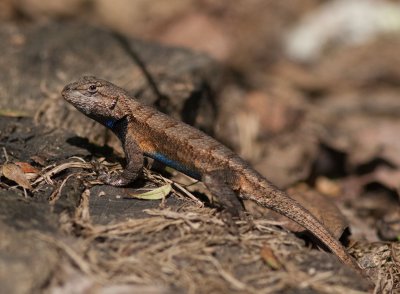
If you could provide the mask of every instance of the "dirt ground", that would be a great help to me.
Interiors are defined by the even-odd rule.
[[[400,141],[398,137],[400,126],[400,5],[395,1],[343,0],[290,0],[210,1],[206,0],[172,1],[149,0],[129,1],[78,0],[68,1],[2,0],[0,7],[0,293],[395,293],[400,290]],[[233,224],[223,220],[219,206],[202,184],[148,159],[144,175],[131,186],[120,188],[103,185],[97,178],[100,172],[116,173],[125,165],[120,144],[111,132],[80,114],[62,99],[60,92],[64,85],[86,74],[92,74],[120,85],[141,101],[212,135],[250,162],[252,166],[312,212],[344,244],[368,277],[362,277],[342,264],[299,226],[282,217],[248,202],[244,203],[249,215]],[[172,190],[163,199],[147,200],[134,198],[157,188]]]

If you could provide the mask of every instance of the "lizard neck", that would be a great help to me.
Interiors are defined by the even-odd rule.
[[[128,131],[128,116],[125,116],[118,120],[112,118],[108,119],[103,122],[102,123],[108,128],[116,134],[120,141],[124,144]]]

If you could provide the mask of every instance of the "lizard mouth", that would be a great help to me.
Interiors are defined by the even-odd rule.
[[[70,86],[66,86],[62,91],[61,93],[64,99],[68,102],[76,106],[76,104],[81,104],[83,100],[84,101],[86,97],[81,93]]]
[[[64,99],[71,104],[80,111],[88,115],[90,114],[90,110],[86,102],[86,97],[72,87],[68,85],[62,90],[62,92],[61,93]]]
[[[71,92],[72,88],[70,84],[68,85],[66,85],[63,89],[61,93],[61,94],[65,100],[70,101],[71,95],[72,97]]]
[[[61,93],[63,97],[64,96],[68,94],[68,92],[72,92],[70,91],[74,90],[75,87],[74,86],[75,83],[69,83],[71,84],[67,84],[63,89]]]
[[[69,84],[65,86],[62,91],[62,94],[64,97],[65,93],[66,93],[71,89],[71,85]]]

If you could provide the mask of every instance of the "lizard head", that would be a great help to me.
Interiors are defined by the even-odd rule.
[[[66,85],[62,91],[63,98],[84,114],[111,128],[114,123],[124,117],[124,112],[117,103],[119,98],[122,95],[126,95],[125,91],[109,82],[92,76],[85,76],[74,82]]]

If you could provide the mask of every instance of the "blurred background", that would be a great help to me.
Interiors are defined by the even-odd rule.
[[[205,130],[235,150],[265,176],[282,188],[292,187],[290,192],[304,194],[298,200],[305,203],[315,201],[314,214],[322,218],[331,205],[323,206],[324,199],[335,202],[349,222],[354,239],[374,243],[400,240],[399,190],[400,184],[400,7],[399,1],[357,0],[242,0],[234,1],[186,0],[112,0],[0,0],[0,20],[3,38],[0,50],[14,57],[19,73],[14,75],[14,67],[6,63],[4,53],[0,57],[0,106],[11,105],[21,92],[23,99],[42,99],[15,103],[15,107],[34,108],[36,121],[55,127],[61,126],[60,120],[68,121],[64,103],[59,94],[62,85],[91,69],[92,73],[109,79],[139,95],[146,90],[134,84],[144,83],[135,70],[128,69],[128,62],[113,56],[122,55],[111,39],[96,30],[84,32],[85,28],[93,27],[132,40],[143,40],[161,46],[187,48],[189,53],[180,59],[169,53],[155,53],[145,45],[136,50],[144,56],[151,51],[145,59],[151,72],[162,82],[164,77],[170,75],[167,85],[156,91],[159,96],[170,96],[172,105],[180,111],[176,116]],[[190,118],[194,106],[176,107],[196,91],[209,95],[217,111],[199,111],[199,117]],[[96,141],[87,123],[76,123],[84,116],[76,115],[67,128]],[[100,129],[99,134],[106,138],[102,142],[118,147]],[[20,65],[24,57],[39,70]],[[205,80],[189,68],[204,69]],[[337,212],[334,220],[324,220],[331,229],[337,222]],[[347,225],[341,224],[336,232],[339,237]],[[18,47],[29,46],[24,54]],[[43,26],[39,33],[31,27]],[[21,72],[26,78],[16,79]],[[29,80],[39,80],[30,86]]]

